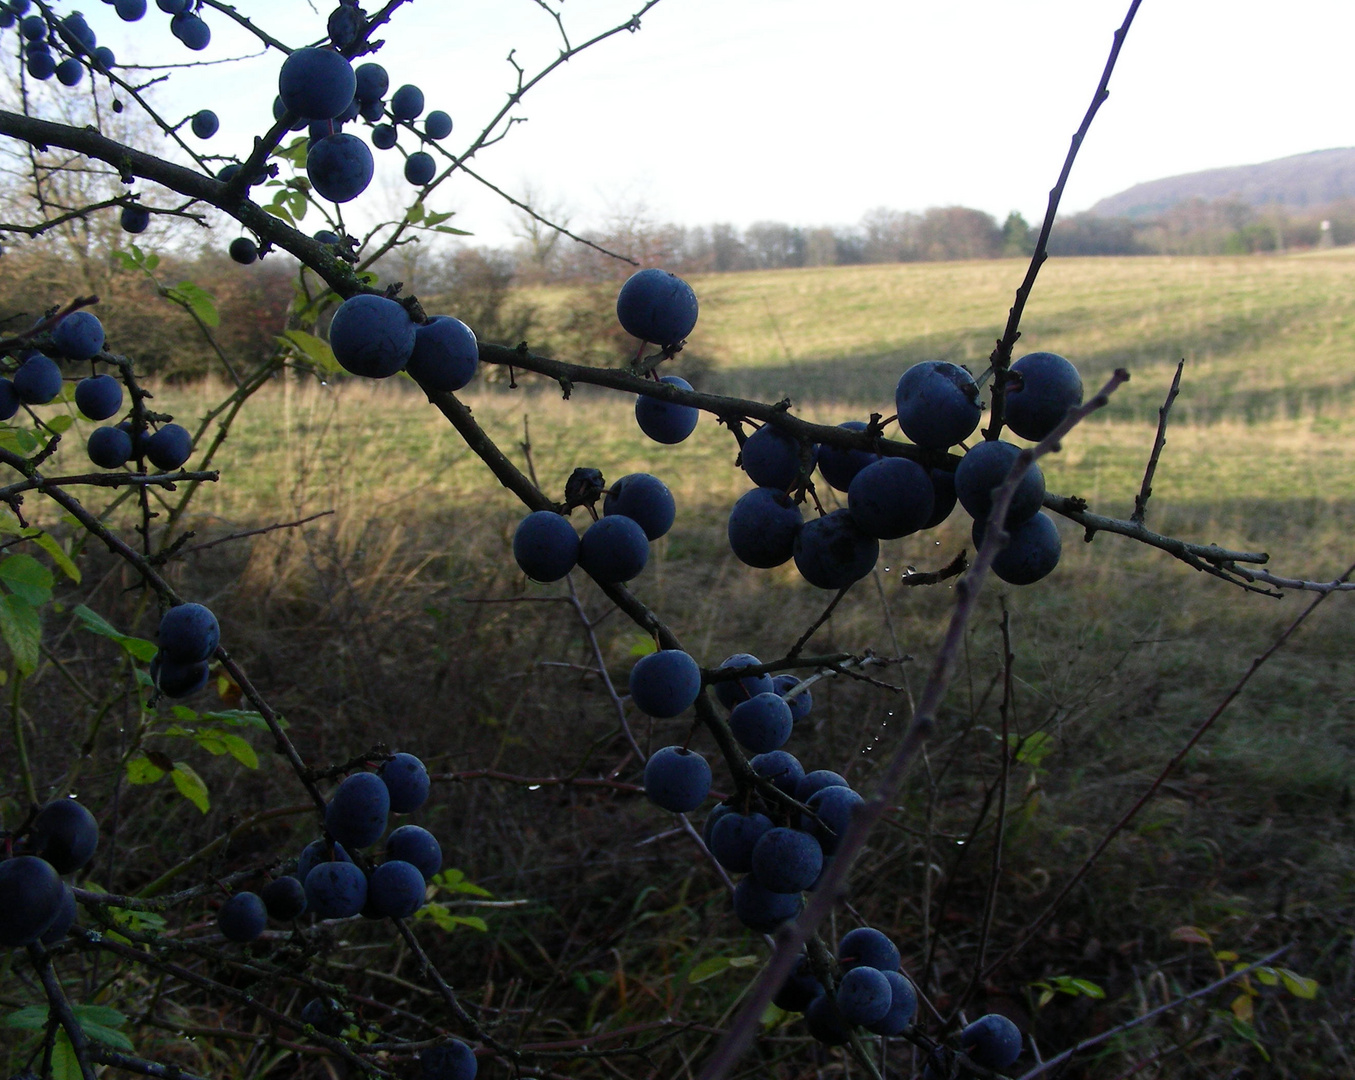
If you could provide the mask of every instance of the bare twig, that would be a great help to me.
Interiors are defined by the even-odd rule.
[[[817,631],[831,616],[837,606],[846,594],[850,586],[846,586],[838,590],[836,594],[816,620],[804,631],[787,652],[786,660],[795,660]]]
[[[1132,0],[1120,28],[1115,31],[1110,51],[1095,93],[1079,127],[1074,134],[1058,178],[1050,193],[1046,211],[1026,275],[1017,290],[1003,333],[990,357],[990,367],[995,374],[989,425],[983,435],[990,440],[998,438],[1004,424],[1005,374],[1010,365],[1013,348],[1020,335],[1019,327],[1025,307],[1041,267],[1048,257],[1048,242],[1060,202],[1078,152],[1100,107],[1109,96],[1108,86],[1122,46],[1142,0]]]
[[[206,542],[189,546],[180,550],[179,555],[185,555],[210,549],[230,542],[279,530],[298,527],[323,517],[332,515],[336,512],[331,509],[301,519],[238,532]]]
[[[997,803],[990,871],[976,960],[972,977],[967,987],[951,1010],[952,1017],[958,1014],[979,986],[997,901],[1002,870],[1002,861],[1011,754],[1010,735],[1011,714],[1014,707],[1014,687],[1013,668],[1015,659],[1011,639],[1011,615],[1004,602],[1002,608],[1001,630],[1003,649],[1003,696],[999,708],[1001,722],[1000,773],[997,789]]]
[[[1145,518],[1147,503],[1152,491],[1151,485],[1166,441],[1165,436],[1170,409],[1179,393],[1181,379],[1185,361],[1183,357],[1178,363],[1174,376],[1164,403],[1159,410],[1159,421],[1154,443],[1145,471],[1139,494],[1135,497],[1135,507],[1130,519],[1133,523],[1142,525]]]

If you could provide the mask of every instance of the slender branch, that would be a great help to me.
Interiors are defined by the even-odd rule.
[[[9,674],[12,685],[11,689],[10,712],[18,766],[24,792],[31,806],[35,807],[40,804],[27,751],[21,703],[23,681],[16,663],[11,665]]]
[[[625,706],[612,680],[606,665],[606,660],[596,634],[594,624],[588,617],[579,598],[572,574],[566,574],[570,602],[582,627],[596,666],[596,672],[600,678],[617,714],[619,724],[627,743],[637,760],[643,761],[645,756],[634,736],[627,716]]]
[[[421,944],[403,919],[394,919],[394,923],[400,935],[420,964],[424,975],[431,979],[439,994],[468,1033],[478,1041],[489,1046],[502,1055],[516,1062],[520,1056],[517,1051],[502,1044],[489,1035],[461,1004],[455,992],[423,949]]]
[[[529,788],[537,788],[558,786],[565,787],[585,787],[602,788],[632,794],[643,794],[644,789],[641,785],[605,778],[571,777],[541,777],[523,776],[487,768],[451,773],[430,775],[433,781],[458,783],[481,779],[495,780]]]
[[[639,262],[631,257],[614,252],[590,239],[575,233],[563,226],[543,216],[528,204],[514,197],[471,169],[462,160],[457,163],[459,170],[538,222],[573,241],[593,249],[606,256],[634,266],[640,266]]]
[[[1195,1000],[1208,996],[1224,986],[1243,978],[1273,962],[1292,947],[1286,944],[1255,963],[1232,972],[1194,992],[1174,1000],[1116,1027],[1081,1041],[1074,1046],[1039,1064],[1021,1075],[1018,1080],[1032,1080],[1061,1065],[1076,1055],[1151,1021],[1164,1014]]]
[[[115,472],[83,474],[52,478],[33,476],[26,480],[0,487],[0,501],[7,501],[16,495],[33,490],[45,493],[50,486],[89,486],[109,488],[161,486],[174,491],[177,483],[188,481],[203,482],[214,482],[220,479],[217,471],[178,471],[155,474]],[[5,464],[18,465],[6,459]]]
[[[263,240],[294,255],[321,276],[335,292],[346,298],[364,289],[350,266],[324,245],[273,216],[247,198],[230,199],[224,182],[108,138],[95,130],[42,120],[0,109],[0,134],[37,146],[57,146],[112,165],[122,174],[144,178],[192,199],[199,200],[224,209]]]
[[[284,529],[295,528],[327,516],[333,515],[335,511],[331,509],[296,520],[238,532],[206,542],[189,546],[181,549],[179,555],[200,552],[223,544],[250,537],[265,534]]]
[[[1086,532],[1085,539],[1090,540],[1099,532],[1116,533],[1159,549],[1200,570],[1216,569],[1237,562],[1264,564],[1270,560],[1266,552],[1233,551],[1212,544],[1200,545],[1161,535],[1132,520],[1117,519],[1093,513],[1086,509],[1085,501],[1078,498],[1050,494],[1045,497],[1043,505],[1082,526]]]
[[[92,1044],[88,1053],[90,1060],[98,1064],[108,1065],[123,1071],[131,1072],[161,1080],[205,1080],[196,1074],[187,1071],[176,1065],[165,1065],[141,1059],[116,1051]],[[250,1036],[257,1040],[259,1036]]]
[[[576,46],[566,47],[551,61],[529,79],[519,67],[516,86],[508,95],[505,103],[458,157],[435,148],[451,160],[450,166],[424,188],[421,197],[425,197],[444,182],[482,149],[499,140],[506,131],[496,135],[496,130],[506,121],[512,124],[511,112],[533,88],[559,68],[581,53],[623,32],[639,30],[641,18],[661,0],[647,0],[627,21],[600,33]],[[378,248],[365,257],[359,267],[364,270],[373,265],[402,241],[403,234],[412,227],[407,218],[400,221]]]
[[[900,587],[908,587],[929,586],[962,574],[968,567],[967,553],[963,549],[944,567],[938,571],[906,573],[900,577],[899,582]]]
[[[836,594],[816,620],[803,632],[788,651],[786,655],[787,660],[795,660],[812,637],[818,630],[831,616],[837,606],[849,590],[849,585],[838,590]]]
[[[1298,591],[1325,593],[1340,591],[1355,591],[1355,583],[1341,578],[1328,582],[1324,582],[1279,576],[1263,570],[1255,570],[1228,563],[1223,568],[1236,574],[1248,582],[1268,584],[1277,588]]]
[[[1135,500],[1135,507],[1130,519],[1135,524],[1142,525],[1145,518],[1147,503],[1152,491],[1152,483],[1166,439],[1166,429],[1170,410],[1179,392],[1185,360],[1182,358],[1178,363],[1174,376],[1164,403],[1159,410],[1159,421],[1154,443],[1145,471],[1140,491]]]
[[[1057,180],[1050,192],[1046,211],[1026,275],[1017,290],[1003,333],[990,357],[990,366],[995,375],[989,425],[983,436],[989,440],[997,439],[1004,424],[1005,374],[1010,365],[1013,348],[1020,335],[1020,324],[1025,307],[1041,267],[1048,257],[1048,241],[1065,187],[1080,148],[1100,107],[1109,96],[1108,85],[1124,41],[1142,0],[1132,0],[1121,26],[1115,31],[1110,51],[1095,93],[1079,127],[1074,134]]]
[[[28,945],[28,955],[41,981],[49,1003],[49,1008],[66,1034],[74,1051],[83,1080],[97,1080],[89,1054],[89,1041],[70,1006],[45,949],[39,944]]]
[[[972,979],[951,1010],[951,1017],[956,1016],[979,987],[997,902],[1002,871],[1002,863],[1011,756],[1010,725],[1015,693],[1013,670],[1015,658],[1011,638],[1011,615],[1004,601],[1002,607],[1001,631],[1003,648],[1003,695],[999,708],[1001,722],[1000,773],[997,789],[997,803],[991,863],[976,959]]]

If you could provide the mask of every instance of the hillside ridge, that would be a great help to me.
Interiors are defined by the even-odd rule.
[[[1148,218],[1195,198],[1209,201],[1232,198],[1252,206],[1278,205],[1293,209],[1318,207],[1355,197],[1355,146],[1314,151],[1258,163],[1205,170],[1144,182],[1098,201],[1088,212],[1099,217]]]

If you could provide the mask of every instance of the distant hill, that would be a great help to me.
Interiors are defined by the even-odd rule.
[[[1253,206],[1280,204],[1291,209],[1316,208],[1346,199],[1355,199],[1355,148],[1338,148],[1311,152],[1257,164],[1214,169],[1142,183],[1097,202],[1089,212],[1100,217],[1150,218],[1176,205],[1196,198],[1208,201],[1231,198]]]

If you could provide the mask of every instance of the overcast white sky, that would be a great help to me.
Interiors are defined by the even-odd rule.
[[[689,224],[782,220],[793,224],[852,223],[873,206],[912,210],[957,203],[1038,220],[1072,134],[1090,98],[1126,0],[661,0],[636,33],[624,33],[571,60],[526,98],[518,112],[528,120],[476,159],[476,168],[511,192],[534,188],[548,202],[567,206],[575,227],[598,225],[614,210],[643,204],[654,218]],[[1064,211],[1076,211],[1136,181],[1355,143],[1348,49],[1355,36],[1355,4],[1348,0],[1145,0],[1065,195]],[[379,56],[395,84],[414,82],[457,123],[447,148],[457,152],[501,105],[513,79],[504,58],[512,47],[530,73],[560,48],[554,25],[532,0],[412,0],[382,35],[388,43]],[[211,105],[223,118],[220,146],[244,149],[267,118],[281,57],[276,52],[246,65],[181,71],[158,97],[167,112]],[[155,7],[133,28],[115,26],[111,8],[86,3],[86,15],[120,58],[214,58],[247,51],[246,39],[217,12],[204,12],[215,35],[208,53],[192,57],[169,36],[165,17]],[[503,205],[462,177],[431,200],[486,243],[506,242],[511,216]],[[320,37],[328,2],[237,0],[238,9],[291,45]],[[576,41],[627,19],[643,0],[565,0],[566,23]],[[397,159],[377,154],[395,173]]]

